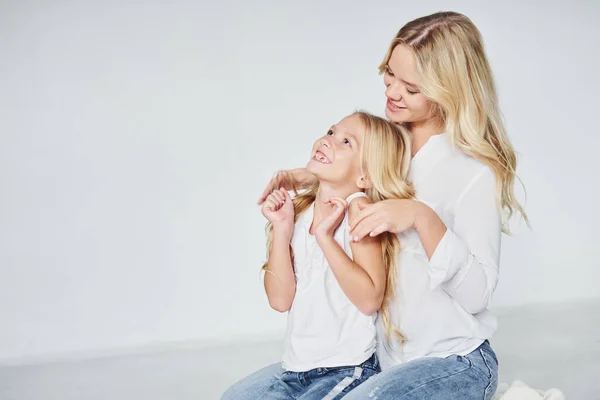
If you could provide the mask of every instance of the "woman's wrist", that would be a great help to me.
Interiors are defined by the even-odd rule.
[[[304,189],[310,187],[313,182],[315,178],[313,174],[309,172],[306,168],[297,168],[289,171],[292,176],[296,182],[296,186],[300,189]]]
[[[447,228],[445,224],[433,209],[421,202],[415,201],[415,215],[414,228],[419,236],[424,249],[428,257],[431,259],[439,243],[446,232]]]
[[[414,214],[413,228],[418,232],[421,230],[425,229],[429,222],[429,220],[435,212],[428,206],[421,202],[413,199],[413,216]]]

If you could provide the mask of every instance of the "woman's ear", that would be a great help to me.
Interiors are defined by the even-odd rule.
[[[360,189],[367,189],[372,187],[372,185],[371,181],[367,177],[363,175],[358,178],[356,184]]]

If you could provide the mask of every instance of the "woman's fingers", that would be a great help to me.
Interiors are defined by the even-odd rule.
[[[372,215],[376,209],[375,204],[367,204],[357,203],[360,211],[349,220],[350,233],[354,230],[359,223],[367,217]]]
[[[278,171],[276,175],[272,178],[260,197],[258,201],[259,206],[265,201],[269,194],[283,186],[285,186],[285,182],[288,180],[287,171]]]
[[[354,229],[350,231],[351,240],[356,242],[359,241],[370,233],[374,228],[380,224],[380,222],[376,221],[373,216],[368,216],[359,222]]]
[[[384,232],[390,231],[391,229],[391,224],[387,223],[382,223],[384,224],[381,224],[372,230],[369,234],[369,236],[374,237],[379,235]]]
[[[260,205],[264,203],[272,191],[272,182],[271,180],[259,198],[258,203]]]

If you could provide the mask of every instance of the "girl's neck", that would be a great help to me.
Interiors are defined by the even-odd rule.
[[[432,136],[443,133],[445,129],[443,122],[438,118],[432,118],[425,121],[410,123],[409,128],[411,135],[412,148],[411,149],[411,155],[414,156],[425,144],[429,139]]]
[[[327,198],[334,197],[339,197],[345,200],[349,196],[354,193],[361,191],[356,185],[352,184],[353,185],[340,186],[332,185],[326,182],[321,181],[315,199],[313,218],[313,223],[310,231],[314,234],[314,227],[318,225],[322,220],[332,213],[334,209],[331,204],[325,204],[324,202]]]

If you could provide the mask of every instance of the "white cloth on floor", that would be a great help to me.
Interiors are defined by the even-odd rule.
[[[560,390],[556,389],[551,389],[547,391],[537,390],[531,388],[521,381],[514,381],[510,386],[506,383],[500,384],[496,393],[491,400],[566,400],[566,398]]]

